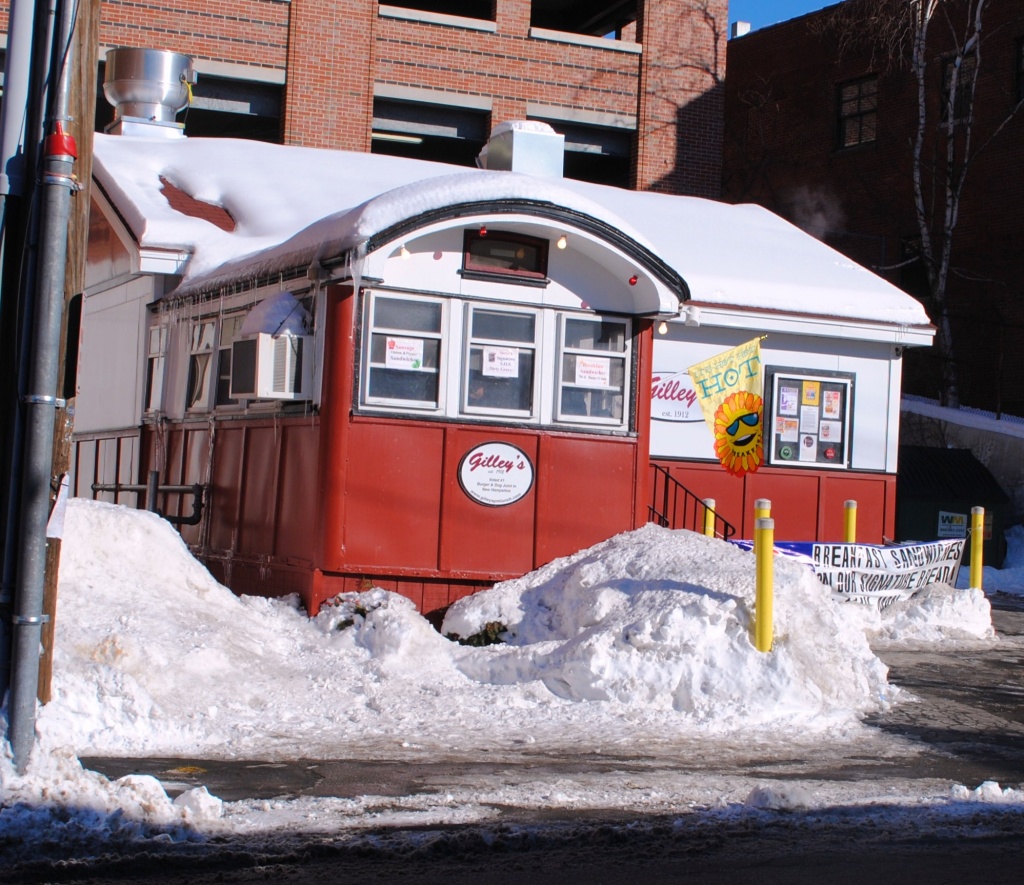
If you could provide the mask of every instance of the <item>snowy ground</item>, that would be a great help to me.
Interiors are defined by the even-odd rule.
[[[806,754],[823,759],[856,746],[868,759],[907,751],[898,739],[862,724],[864,715],[907,701],[869,645],[996,643],[987,599],[981,591],[933,585],[881,614],[833,602],[805,565],[778,558],[775,571],[775,647],[762,655],[751,646],[754,558],[729,544],[650,526],[622,535],[459,603],[450,610],[442,631],[463,637],[496,632],[505,641],[484,647],[459,644],[440,635],[401,597],[378,590],[347,597],[311,621],[289,601],[233,596],[193,560],[173,529],[156,515],[75,499],[68,508],[63,544],[52,703],[39,710],[36,747],[25,775],[15,773],[6,743],[0,756],[0,856],[13,863],[61,843],[67,853],[102,840],[149,845],[313,832],[352,832],[368,827],[488,822],[497,807],[624,810],[640,814],[738,814],[777,809],[820,809],[853,804],[891,810],[926,807],[953,813],[964,804],[1024,808],[1024,792],[991,784],[762,781],[743,772],[746,760]],[[506,760],[524,754],[646,760],[658,777],[624,767],[558,781],[465,777],[435,791],[402,797],[223,802],[200,787],[171,800],[156,779],[136,775],[113,781],[82,768],[78,756],[285,760],[303,758],[386,760]],[[1024,528],[1014,527],[1004,570],[985,569],[985,589],[1024,594]],[[666,763],[680,758],[695,764],[666,775]]]

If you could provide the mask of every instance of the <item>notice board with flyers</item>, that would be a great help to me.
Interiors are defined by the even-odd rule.
[[[850,465],[854,384],[854,374],[818,371],[813,372],[768,366],[765,371],[766,376],[765,431],[769,442],[768,463],[779,466],[847,469]]]

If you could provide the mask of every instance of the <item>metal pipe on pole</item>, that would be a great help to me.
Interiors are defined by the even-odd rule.
[[[72,171],[77,154],[73,139],[65,133],[71,58],[71,41],[76,9],[74,0],[60,0],[51,70],[51,106],[43,152],[43,169],[40,190],[41,223],[37,282],[26,391],[22,398],[25,412],[25,436],[18,540],[12,665],[8,731],[16,770],[25,772],[34,742],[46,560],[46,527],[49,518],[55,410],[58,404],[57,393],[69,215],[72,192],[78,187]]]
[[[0,612],[9,631],[13,609],[24,440],[24,411],[20,400],[26,384],[40,226],[38,184],[48,94],[51,83],[51,57],[58,0],[49,0],[45,6],[30,0],[13,0],[10,11],[10,30],[6,64],[10,79],[0,114],[2,165],[7,177],[0,181],[10,191],[2,195],[2,227],[0,233],[0,414],[6,421],[0,421],[0,522],[3,535]],[[7,642],[0,674],[0,686],[5,694],[9,687],[11,644],[9,632],[0,637],[0,644]]]

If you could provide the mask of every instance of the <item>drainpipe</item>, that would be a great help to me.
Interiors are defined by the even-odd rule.
[[[51,122],[43,149],[43,173],[40,185],[41,225],[38,280],[31,344],[31,362],[25,396],[25,438],[13,636],[12,676],[9,705],[9,735],[15,767],[20,774],[25,771],[34,742],[36,701],[39,678],[40,642],[44,619],[43,606],[46,551],[46,527],[49,516],[56,396],[59,370],[66,256],[71,195],[78,186],[72,175],[77,152],[73,138],[63,132],[67,114],[74,3],[62,0],[53,63],[56,74],[53,88]]]
[[[37,4],[23,0],[11,0],[4,77],[4,99],[0,106],[0,344],[10,356],[16,352],[18,283],[26,216],[26,173],[32,166],[29,156],[36,135],[28,136],[32,60]],[[12,614],[18,495],[17,484],[21,430],[20,411],[16,402],[18,386],[12,376],[0,389],[0,451],[5,475],[0,480],[0,507],[5,515],[2,521],[4,536],[0,541],[0,677],[0,705],[9,687],[11,652],[10,618]]]

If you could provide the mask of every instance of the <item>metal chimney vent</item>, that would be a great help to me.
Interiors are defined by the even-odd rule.
[[[107,51],[103,89],[105,97],[115,108],[115,120],[105,130],[111,134],[157,137],[183,137],[183,124],[175,122],[175,115],[189,104],[191,96],[191,85],[196,82],[196,75],[192,68],[192,58],[169,51],[121,47]]]
[[[478,156],[477,164],[484,169],[512,171],[541,176],[562,177],[564,165],[564,136],[557,133],[549,124],[538,121],[519,121],[500,122],[494,129],[488,142]]]

